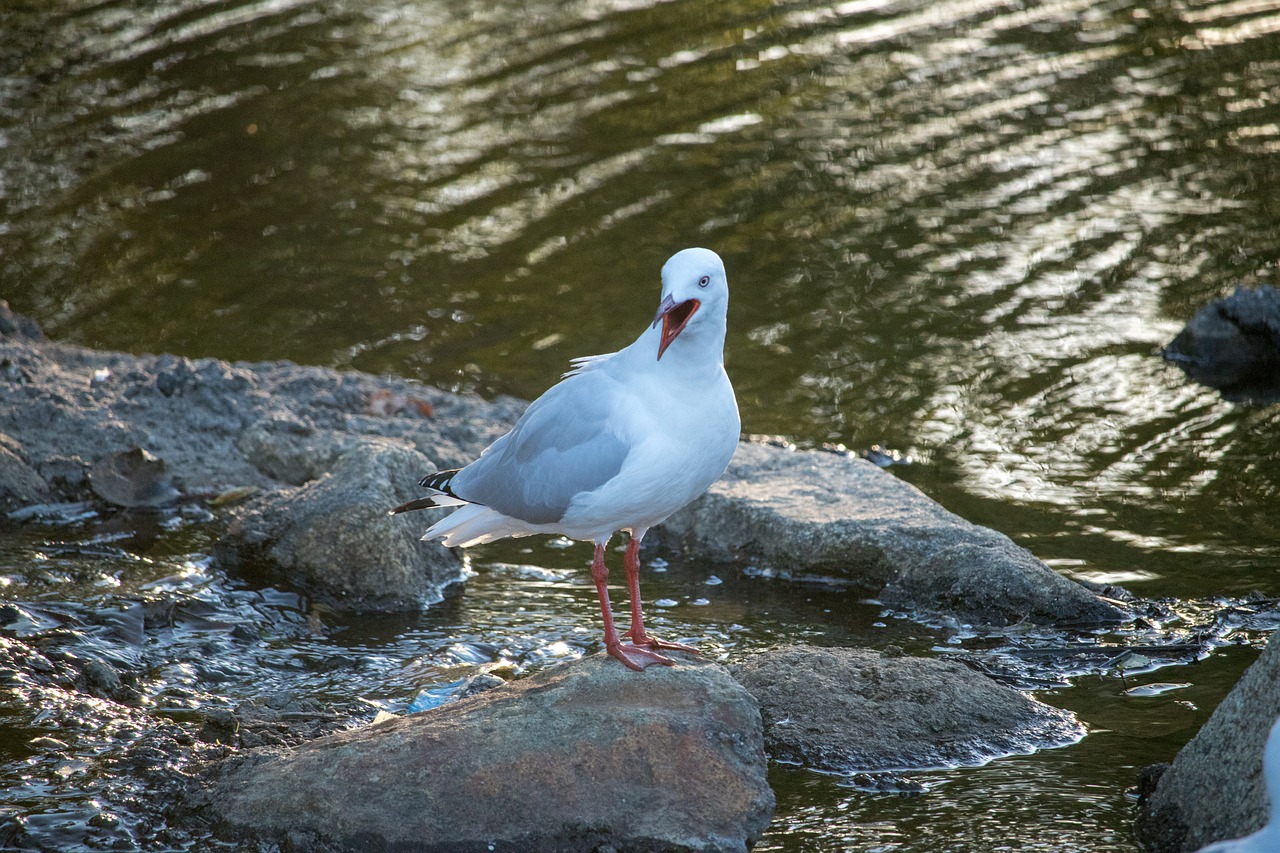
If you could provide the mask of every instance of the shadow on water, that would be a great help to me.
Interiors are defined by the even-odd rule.
[[[1280,409],[1233,406],[1160,361],[1157,353],[1199,305],[1240,285],[1275,284],[1280,254],[1280,16],[1265,4],[986,0],[811,2],[397,2],[60,0],[6,4],[0,13],[0,275],[13,308],[36,317],[51,336],[101,347],[249,359],[276,358],[406,375],[448,388],[535,397],[577,356],[622,346],[652,311],[660,262],[680,245],[704,243],[725,256],[734,292],[728,358],[747,432],[783,435],[803,446],[887,444],[917,460],[892,470],[964,517],[1003,531],[1063,572],[1173,602],[1164,637],[1213,637],[1212,653],[1129,678],[1190,685],[1143,697],[1092,670],[1046,673],[1059,686],[1040,695],[1077,713],[1092,733],[1076,747],[931,775],[924,797],[873,796],[791,768],[774,768],[781,808],[765,849],[1127,849],[1133,768],[1172,756],[1227,690],[1271,625],[1231,615],[1247,592],[1279,593]],[[272,690],[317,696],[357,721],[487,666],[520,672],[596,649],[595,614],[581,548],[502,546],[477,552],[474,577],[443,604],[420,616],[341,618],[259,578],[226,578],[206,557],[209,533],[199,518],[179,519],[139,539],[136,522],[97,518],[59,526],[33,523],[1,538],[8,640],[111,662],[136,676],[137,707],[113,706],[71,683],[0,707],[8,806],[29,812],[28,835],[52,850],[106,839],[155,846],[160,836],[131,818],[100,761],[159,717],[177,721]],[[897,618],[834,589],[764,580],[674,561],[650,580],[658,620],[723,658],[794,639],[982,655],[1003,644]]]

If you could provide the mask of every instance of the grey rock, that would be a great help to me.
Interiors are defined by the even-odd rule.
[[[174,504],[180,493],[174,485],[164,462],[143,448],[136,448],[111,454],[97,461],[89,471],[90,484],[95,494],[114,505],[135,508],[157,508]]]
[[[1228,399],[1269,403],[1280,399],[1280,289],[1268,285],[1253,289],[1239,288],[1230,296],[1213,301],[1199,310],[1165,350],[1163,357],[1179,366],[1196,381],[1217,389]]]
[[[7,435],[0,434],[0,500],[13,504],[27,504],[39,502],[49,498],[50,488],[41,476],[22,459],[20,445]]]
[[[421,851],[745,851],[768,826],[775,800],[767,784],[759,713],[753,699],[720,666],[693,660],[636,674],[601,655],[570,663],[423,713],[324,737],[290,749],[268,749],[236,757],[214,768],[188,801],[225,836],[312,851],[399,849]]]
[[[1040,702],[955,662],[849,648],[822,648],[800,645],[764,652],[732,667],[733,673],[760,703],[769,755],[776,760],[797,763],[818,770],[843,773],[981,764],[1002,756],[1073,743],[1083,737],[1085,728],[1068,713]]]
[[[1262,772],[1263,751],[1271,726],[1280,715],[1280,633],[1274,634],[1260,658],[1249,668],[1193,739],[1178,754],[1170,767],[1160,777],[1154,793],[1141,804],[1138,819],[1138,834],[1152,852],[1196,851],[1209,843],[1249,835],[1268,823],[1269,807]]]
[[[742,443],[725,476],[707,494],[666,521],[661,534],[715,558],[744,564],[782,576],[823,576],[843,579],[894,607],[952,614],[972,623],[1003,626],[1025,620],[1043,624],[1118,622],[1126,617],[1121,609],[1054,571],[1000,533],[970,523],[954,515],[910,485],[864,460],[825,452],[801,452],[760,444]]]
[[[226,558],[228,548],[235,551],[238,560],[266,557],[272,565],[280,567],[291,581],[339,609],[367,612],[417,610],[439,600],[444,586],[462,579],[462,563],[455,553],[435,543],[419,542],[420,528],[388,515],[386,510],[417,495],[407,472],[434,470],[428,459],[400,444],[380,439],[366,439],[349,444],[328,472],[300,487],[275,490],[234,510],[236,517],[220,552]]]
[[[289,363],[231,364],[215,360],[100,352],[35,338],[19,319],[0,308],[0,364],[8,364],[15,379],[0,378],[5,400],[0,409],[0,509],[90,498],[89,487],[106,500],[126,506],[158,506],[173,498],[195,500],[246,487],[256,488],[263,497],[230,513],[231,533],[219,553],[242,567],[266,559],[271,572],[289,577],[343,609],[406,610],[440,598],[442,586],[459,578],[459,559],[437,545],[418,544],[424,519],[389,519],[384,510],[418,495],[415,482],[437,464],[465,463],[513,423],[523,406],[507,398],[489,404],[474,397],[458,397],[400,380],[300,366]],[[436,416],[376,416],[370,412],[369,400],[378,393],[411,396],[431,404]],[[134,459],[144,447],[152,458],[138,458],[163,475],[149,487],[115,462]]]

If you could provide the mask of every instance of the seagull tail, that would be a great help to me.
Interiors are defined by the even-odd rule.
[[[491,542],[509,536],[523,536],[538,532],[551,532],[539,529],[539,525],[531,525],[504,515],[483,505],[471,504],[455,511],[431,526],[422,537],[423,541],[439,540],[447,547],[464,547]]]

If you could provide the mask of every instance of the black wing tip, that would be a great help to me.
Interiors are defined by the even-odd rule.
[[[450,488],[451,481],[460,469],[451,469],[438,472],[426,476],[419,481],[419,486],[425,488],[430,488],[440,492],[454,496]]]
[[[450,488],[450,484],[453,478],[461,469],[449,469],[424,476],[418,483],[420,487],[432,489],[437,493],[457,498]],[[389,510],[388,514],[393,515],[416,510],[432,508],[440,506],[435,500],[436,495],[413,500]]]

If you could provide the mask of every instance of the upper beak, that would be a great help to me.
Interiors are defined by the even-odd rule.
[[[693,315],[700,306],[700,301],[696,299],[690,299],[677,304],[669,293],[664,298],[659,307],[654,319],[652,326],[656,327],[660,321],[662,325],[662,332],[657,357],[659,361],[666,349],[683,330]]]

